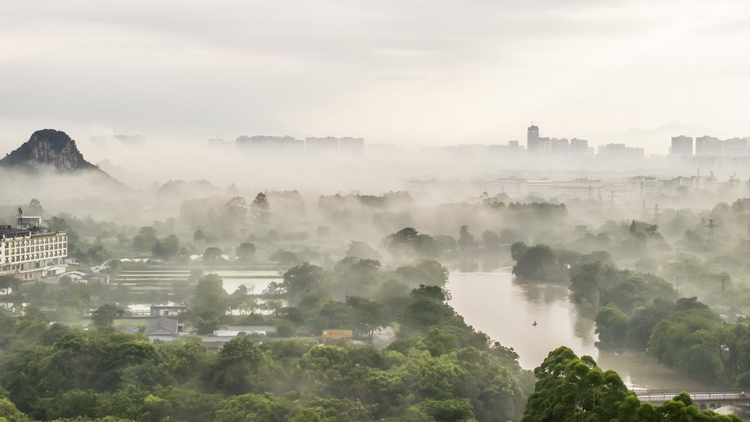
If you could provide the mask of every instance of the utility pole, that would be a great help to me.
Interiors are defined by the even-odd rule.
[[[679,278],[680,278],[679,274],[677,275],[676,276],[676,290],[678,298],[679,298]]]
[[[725,300],[725,284],[727,280],[727,278],[728,277],[724,276],[722,278],[722,308],[726,313]]]
[[[706,227],[708,228],[708,241],[712,243],[714,236],[714,229],[718,227],[714,224],[714,220],[713,219],[709,219],[709,223]]]
[[[659,203],[655,204],[654,213],[654,223],[658,228],[659,222],[659,213],[658,204]]]

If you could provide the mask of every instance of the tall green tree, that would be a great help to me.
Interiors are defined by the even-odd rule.
[[[161,240],[157,240],[154,245],[152,252],[153,256],[160,259],[167,261],[179,255],[180,251],[180,244],[179,239],[176,235],[172,234]]]
[[[259,392],[262,384],[259,375],[263,362],[263,354],[247,336],[241,336],[233,339],[225,344],[219,353],[218,359],[213,369],[215,386],[227,394],[240,394],[250,392]]]
[[[458,248],[465,250],[471,249],[476,247],[476,243],[474,235],[470,233],[467,225],[462,225],[460,228],[458,244]]]
[[[256,252],[256,248],[254,244],[249,242],[242,242],[237,248],[237,256],[239,260],[246,262],[252,261],[255,257]]]
[[[350,296],[346,298],[346,304],[350,306],[354,309],[353,317],[357,330],[367,335],[370,343],[372,342],[375,331],[385,326],[391,321],[386,312],[385,306],[381,304],[362,297]]]
[[[271,214],[271,208],[265,193],[261,192],[256,195],[256,196],[252,203],[250,211],[252,216],[256,223],[264,224],[267,223],[270,218]]]
[[[113,325],[115,320],[124,316],[125,314],[125,310],[115,304],[109,303],[101,306],[96,310],[92,314],[92,318],[94,325],[101,326],[109,326]]]
[[[203,261],[207,263],[216,263],[222,261],[222,255],[223,253],[221,249],[217,247],[208,247],[205,251],[202,257]]]
[[[154,228],[147,226],[140,228],[139,233],[134,237],[133,241],[133,245],[136,250],[143,251],[152,251],[158,239],[156,235],[156,231]]]
[[[322,287],[325,281],[325,274],[322,268],[307,262],[294,267],[285,272],[282,286],[286,289],[286,293],[292,303],[296,303],[305,295],[317,289]]]

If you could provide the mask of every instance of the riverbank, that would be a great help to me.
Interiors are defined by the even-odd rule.
[[[447,286],[452,296],[450,303],[466,322],[507,347],[511,347],[520,355],[519,364],[526,369],[533,369],[539,365],[551,350],[563,345],[569,347],[579,355],[591,355],[602,368],[617,371],[628,386],[632,388],[673,389],[684,390],[710,387],[680,372],[659,364],[654,358],[644,353],[623,353],[597,349],[596,344],[597,338],[594,321],[580,315],[570,301],[567,283],[518,281],[512,274],[505,272],[479,273],[464,273],[452,271]]]

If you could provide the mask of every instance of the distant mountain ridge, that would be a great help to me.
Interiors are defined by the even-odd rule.
[[[96,166],[85,160],[82,154],[78,149],[75,142],[64,132],[52,129],[45,129],[34,132],[29,140],[0,160],[0,167],[21,169],[34,172],[39,166],[52,167],[61,173],[97,172],[109,176]]]

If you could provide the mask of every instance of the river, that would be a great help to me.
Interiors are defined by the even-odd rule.
[[[620,354],[598,349],[595,345],[597,338],[594,329],[594,321],[579,315],[575,307],[569,300],[567,283],[522,282],[509,273],[498,272],[490,273],[471,273],[451,272],[447,287],[452,296],[450,303],[458,313],[464,317],[466,322],[507,347],[512,347],[520,355],[519,362],[523,368],[532,369],[540,365],[549,352],[562,345],[569,347],[580,356],[591,355],[603,369],[615,370],[630,388],[684,389],[695,389],[708,387],[681,373],[658,364],[653,358],[641,353]],[[537,326],[532,325],[536,320]]]

